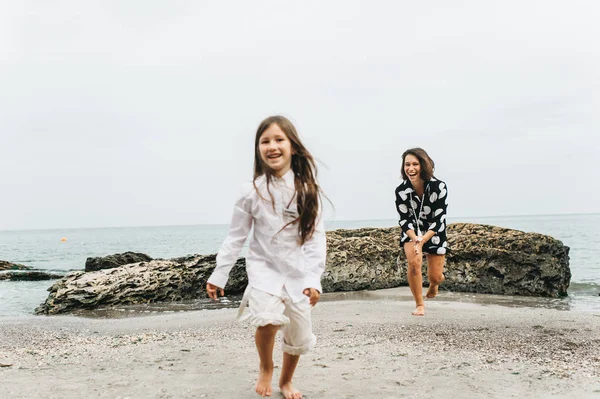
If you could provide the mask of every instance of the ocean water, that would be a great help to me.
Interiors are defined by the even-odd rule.
[[[145,253],[155,258],[169,258],[191,254],[207,254],[216,253],[228,230],[228,225],[198,225],[192,226],[134,227],[82,229],[0,231],[0,259],[50,271],[83,270],[87,257],[103,256],[128,251]],[[449,222],[470,222],[486,224],[551,235],[570,247],[570,264],[572,275],[569,297],[562,300],[565,309],[600,311],[600,238],[597,227],[600,223],[600,214],[562,215],[462,218],[449,218]],[[54,281],[19,282],[15,281],[0,281],[0,318],[30,314],[47,296],[47,289]],[[391,227],[397,224],[396,220],[364,220],[360,221],[335,221],[326,223],[327,229],[371,227]],[[61,242],[62,237],[66,238],[67,242]]]

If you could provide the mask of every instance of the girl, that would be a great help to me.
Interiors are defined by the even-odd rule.
[[[401,240],[408,262],[408,282],[416,304],[416,309],[411,313],[416,316],[424,316],[424,304],[422,294],[422,252],[427,255],[429,288],[426,294],[426,298],[433,298],[437,295],[439,286],[444,280],[443,270],[445,259],[445,255],[449,250],[446,233],[447,188],[445,183],[433,177],[434,167],[434,162],[424,150],[420,148],[406,150],[402,156],[402,173],[403,182],[395,189],[396,205],[399,216],[399,223],[403,232]]]
[[[317,339],[312,332],[311,309],[318,301],[322,290],[320,279],[325,268],[326,250],[326,240],[320,205],[320,189],[316,181],[317,169],[313,158],[301,142],[295,128],[289,120],[281,116],[273,116],[266,119],[259,125],[255,140],[254,181],[244,187],[236,203],[229,234],[218,252],[216,268],[208,280],[206,289],[210,298],[217,299],[217,291],[222,297],[229,274],[252,227],[253,232],[246,261],[246,268],[249,282],[240,307],[239,317],[248,303],[250,311],[250,323],[256,328],[255,341],[260,360],[259,372],[255,390],[262,396],[272,396],[273,352],[275,337],[278,330],[282,330],[283,363],[279,383],[280,391],[286,399],[299,399],[303,395],[292,386],[292,378],[300,355],[306,353],[314,347]]]

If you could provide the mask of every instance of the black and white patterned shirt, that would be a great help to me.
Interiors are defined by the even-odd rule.
[[[450,250],[446,233],[447,187],[444,181],[433,178],[429,181],[424,183],[425,188],[422,198],[417,195],[415,190],[409,180],[404,180],[395,190],[396,204],[396,208],[399,214],[399,223],[403,232],[400,242],[402,246],[411,239],[407,235],[408,230],[412,230],[418,235],[424,235],[429,230],[434,231],[435,235],[428,241],[424,244],[422,249],[424,253],[441,255],[445,254]]]

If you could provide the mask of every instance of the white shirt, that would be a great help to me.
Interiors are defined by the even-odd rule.
[[[269,188],[274,201],[274,206],[268,191],[264,175],[256,179],[257,192],[252,183],[245,184],[235,206],[229,233],[218,253],[216,260],[217,265],[208,282],[218,287],[225,287],[230,273],[253,225],[253,234],[250,240],[246,263],[249,285],[258,289],[280,297],[284,287],[293,302],[298,302],[305,298],[303,290],[307,288],[314,288],[321,292],[321,276],[325,269],[326,257],[326,238],[321,208],[318,215],[316,226],[313,236],[301,246],[297,223],[283,227],[297,217],[297,208],[294,183],[294,174],[291,169],[281,178],[273,177]]]

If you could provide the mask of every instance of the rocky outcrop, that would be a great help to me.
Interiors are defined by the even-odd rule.
[[[32,281],[58,279],[64,277],[64,273],[56,273],[43,270],[34,270],[32,267],[0,260],[0,280],[21,281]]]
[[[394,228],[365,228],[353,230],[338,230],[327,232],[327,267],[322,279],[322,284],[324,292],[348,291],[389,288],[407,284],[405,277],[406,273],[401,271],[396,265],[396,260],[398,256],[400,231]]]
[[[548,236],[483,225],[456,223],[448,226],[448,237],[453,251],[447,255],[444,289],[458,291],[555,297],[565,295],[570,282],[569,249],[558,240]],[[154,260],[86,273],[74,272],[55,283],[50,289],[49,297],[35,312],[44,314],[64,313],[75,309],[89,309],[119,304],[131,304],[205,298],[205,282],[214,269],[216,256],[193,255],[169,260]],[[324,292],[388,288],[407,284],[406,277],[407,261],[398,244],[401,232],[400,228],[366,228],[354,230],[335,230],[327,233],[328,244],[327,269],[322,278]],[[245,261],[241,258],[232,270],[226,290],[227,294],[241,294],[246,286]],[[426,285],[426,267],[422,274]]]
[[[125,265],[121,267],[90,272],[72,272],[49,288],[50,293],[46,301],[35,310],[39,314],[55,314],[68,312],[77,309],[93,309],[105,306],[135,304],[154,302],[188,300],[206,297],[205,288],[206,280],[214,268],[216,255],[203,256],[197,255],[167,260],[157,260]],[[228,294],[242,293],[247,283],[244,260],[240,259],[233,268],[226,289]]]
[[[88,257],[85,264],[85,271],[87,272],[113,268],[128,264],[152,261],[151,257],[142,253],[127,252],[120,254],[116,254],[103,257]]]
[[[569,265],[569,248],[560,241],[549,236],[535,233],[529,233],[493,226],[464,223],[454,223],[447,226],[447,236],[453,250],[446,257],[444,289],[453,291],[534,296],[557,297],[566,296],[571,276]],[[368,228],[355,230],[339,230],[328,233],[328,268],[322,280],[325,291],[387,288],[408,284],[406,277],[408,265],[404,252],[399,250],[400,228]],[[422,273],[424,284],[428,285],[425,258]]]
[[[500,294],[552,297],[566,296],[571,277],[569,262],[569,247],[565,246],[561,241],[549,236],[535,233],[528,233],[494,226],[463,223],[457,223],[448,225],[448,234],[453,250],[447,261],[444,286],[448,290],[455,291]]]
[[[6,261],[0,260],[0,270],[24,270],[31,269],[31,267],[27,266],[21,264],[13,263]]]
[[[0,271],[0,280],[21,281],[38,281],[45,280],[60,279],[66,275],[63,273],[57,273],[49,272],[41,270],[12,270],[8,271]]]

